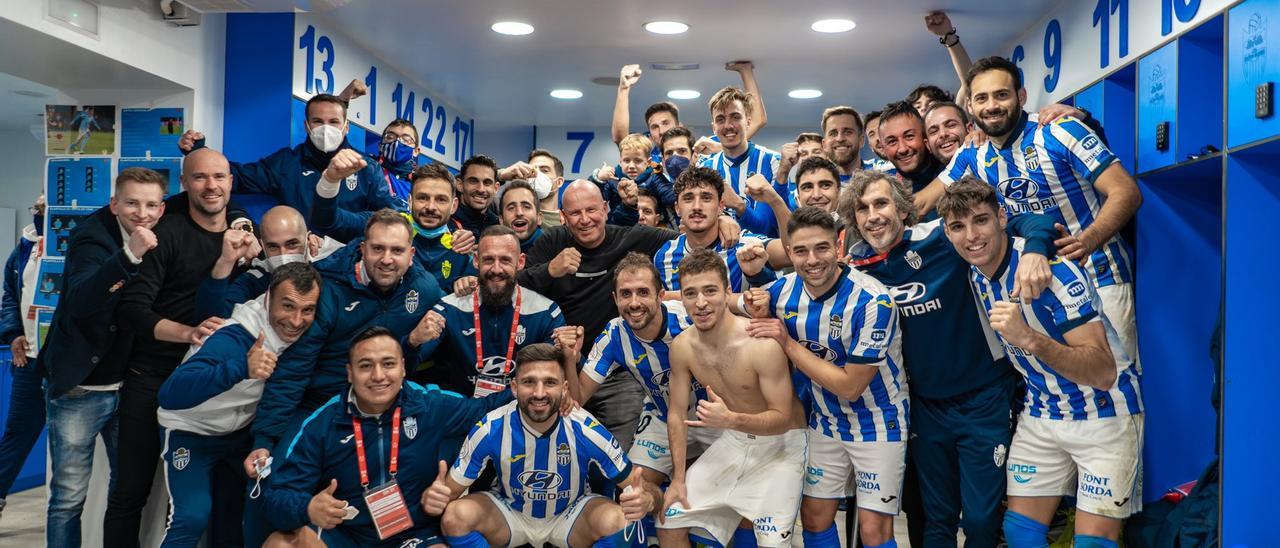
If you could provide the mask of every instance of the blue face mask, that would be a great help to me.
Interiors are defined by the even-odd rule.
[[[413,146],[406,145],[398,140],[382,143],[379,148],[381,157],[383,163],[389,166],[399,166],[411,162],[413,159],[415,150]]]
[[[677,155],[673,155],[664,161],[664,169],[669,179],[673,181],[685,170],[690,166],[690,159]]]

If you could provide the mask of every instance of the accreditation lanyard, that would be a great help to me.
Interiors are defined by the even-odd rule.
[[[360,421],[358,417],[353,417],[353,431],[360,476],[361,486],[367,490],[370,483]],[[393,481],[396,475],[398,466],[398,453],[400,428],[401,408],[397,407],[393,413],[391,444],[388,472]]]
[[[482,330],[480,316],[480,300],[478,291],[473,291],[473,312],[476,360],[476,371],[484,371],[484,360]],[[521,292],[519,286],[515,287],[514,309],[511,324],[509,341],[506,353],[506,362],[504,362],[504,368],[508,367],[512,360],[516,343],[521,307]]]

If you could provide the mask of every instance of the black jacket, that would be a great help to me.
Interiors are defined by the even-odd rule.
[[[126,362],[131,352],[133,333],[116,322],[115,308],[120,299],[124,285],[138,273],[138,266],[130,262],[123,249],[123,239],[117,219],[106,206],[90,215],[72,232],[65,262],[60,302],[55,311],[50,329],[37,360],[37,368],[48,380],[48,398],[53,399],[82,384],[94,373],[95,383],[108,384],[121,380]]]

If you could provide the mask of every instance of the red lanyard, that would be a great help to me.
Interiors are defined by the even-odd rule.
[[[480,307],[479,290],[472,292],[473,298],[473,310],[475,345],[477,371],[483,371],[484,355],[482,345],[482,334],[480,316]],[[506,355],[506,361],[503,365],[504,371],[512,362],[517,335],[517,330],[519,323],[521,304],[521,292],[518,284],[515,288],[514,309],[511,324],[510,337]]]
[[[857,267],[866,266],[880,262],[886,259],[888,255],[888,250],[886,252],[869,257],[852,261],[850,265]]]
[[[367,465],[359,417],[353,417],[354,438],[362,487],[367,489],[370,482],[368,474]],[[393,414],[391,447],[388,471],[393,480],[397,471],[401,408],[397,407]]]

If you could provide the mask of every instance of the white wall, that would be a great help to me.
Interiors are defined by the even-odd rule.
[[[162,78],[191,90],[192,96],[184,106],[189,109],[193,127],[203,127],[211,147],[220,148],[222,139],[223,99],[225,59],[225,15],[205,15],[200,26],[185,28],[172,27],[162,21],[155,3],[138,2],[131,7],[100,6],[98,38],[94,38],[44,19],[45,0],[0,0],[0,18],[4,18]],[[154,6],[143,10],[144,4]]]

